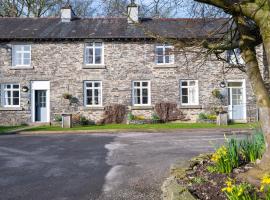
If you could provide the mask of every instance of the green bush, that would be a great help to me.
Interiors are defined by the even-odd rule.
[[[127,117],[129,121],[134,120],[135,120],[135,117],[132,113],[128,113],[128,116]]]
[[[265,150],[265,141],[263,133],[259,131],[256,132],[251,136],[241,141],[240,140],[241,153],[246,162],[256,162],[257,159],[261,159],[263,154]]]
[[[207,119],[207,115],[204,113],[200,113],[198,117],[199,117],[200,121],[201,120]]]
[[[200,113],[198,117],[200,120],[216,120],[217,118],[217,116],[213,114]]]
[[[61,122],[62,120],[62,116],[60,115],[55,115],[54,117],[54,121],[57,122]]]
[[[82,116],[80,116],[80,125],[89,125],[90,123],[90,122],[86,117]]]
[[[207,119],[212,120],[216,120],[217,118],[217,116],[215,115],[210,114],[206,115]]]
[[[153,115],[152,113],[151,120],[155,121],[160,120],[159,116],[155,113]]]

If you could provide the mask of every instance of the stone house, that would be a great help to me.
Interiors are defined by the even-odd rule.
[[[205,59],[195,59],[199,55],[188,51],[184,53],[177,53],[173,44],[162,42],[152,35],[179,41],[199,40],[207,38],[211,32],[221,25],[222,20],[184,19],[139,19],[138,14],[138,5],[131,4],[128,8],[129,16],[118,18],[77,18],[70,7],[62,8],[60,18],[0,18],[0,88],[1,93],[0,102],[0,125],[5,125],[27,123],[49,123],[54,121],[55,116],[65,113],[79,113],[91,120],[96,121],[102,118],[105,106],[113,104],[123,104],[127,106],[129,111],[136,115],[143,115],[149,119],[154,112],[154,104],[161,102],[175,102],[190,120],[194,121],[199,113],[208,111],[217,101],[212,94],[213,89],[217,89],[226,96],[230,119],[245,122],[256,119],[256,104],[246,74],[237,69],[230,69],[227,74],[227,65],[210,56]],[[196,46],[188,48],[194,50]]]

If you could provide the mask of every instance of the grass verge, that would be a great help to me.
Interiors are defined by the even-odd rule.
[[[21,128],[26,127],[24,126],[0,126],[0,135],[2,134],[9,133],[7,132],[11,131]]]
[[[146,129],[144,130],[154,129],[152,130],[173,129],[201,129],[218,128],[239,129],[254,128],[258,125],[254,123],[250,124],[231,124],[227,126],[218,126],[214,124],[198,123],[165,123],[163,124],[144,124],[140,125],[130,124],[118,124],[98,125],[78,126],[68,129],[61,128],[60,126],[43,126],[35,127],[25,130],[28,131],[70,131],[75,130],[73,131],[88,130],[137,130],[135,129],[141,130]]]

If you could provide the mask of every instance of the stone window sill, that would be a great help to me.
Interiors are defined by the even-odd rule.
[[[158,64],[157,66],[157,64],[153,67],[158,69],[159,68],[176,68],[178,67],[174,64]]]
[[[21,107],[0,107],[0,111],[21,111],[24,109]]]
[[[83,69],[104,69],[107,67],[104,65],[88,65],[84,64],[83,67]]]
[[[180,107],[178,108],[183,109],[202,109],[202,105],[180,105]]]
[[[82,109],[87,110],[94,110],[95,111],[104,110],[104,107],[102,106],[99,107],[97,106],[93,107],[85,107]]]
[[[131,106],[131,110],[152,110],[153,108],[153,106]]]
[[[10,67],[10,70],[31,70],[35,68],[31,66],[28,67],[26,67],[20,66],[22,67],[18,66],[13,66],[15,67]]]

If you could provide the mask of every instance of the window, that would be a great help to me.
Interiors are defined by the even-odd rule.
[[[102,65],[104,62],[103,53],[104,55],[103,51],[104,53],[103,43],[101,42],[90,42],[92,43],[87,43],[85,46],[85,64],[88,65]]]
[[[134,81],[133,84],[133,105],[138,106],[144,105],[148,105],[152,104],[149,102],[151,101],[150,96],[150,81]]]
[[[90,107],[93,106],[102,106],[102,82],[100,81],[85,81],[84,86],[84,99],[85,105]]]
[[[167,45],[157,45],[156,48],[156,63],[159,64],[173,64],[174,62],[173,46]]]
[[[31,64],[31,45],[13,45],[12,52],[12,65],[16,67],[17,66],[25,67],[29,67]]]
[[[241,53],[240,49],[235,49],[233,50],[229,50],[227,53],[227,59],[230,64],[238,65],[245,64],[245,63],[241,55]]]
[[[5,84],[1,85],[1,105],[4,107],[19,107],[20,105],[20,88],[19,84]]]
[[[180,89],[181,87],[181,101],[182,105],[198,105],[199,103],[198,85],[198,81],[196,80],[182,80],[180,84],[181,84]]]

